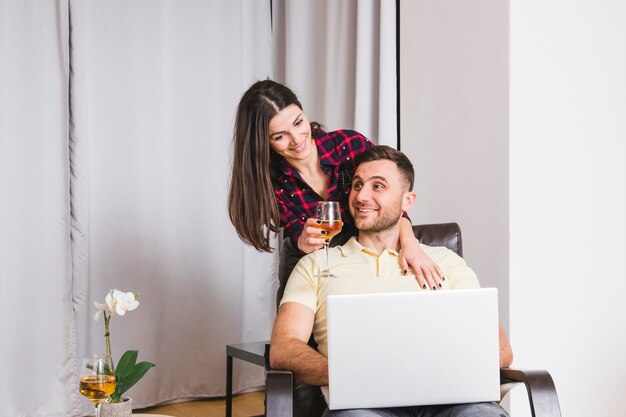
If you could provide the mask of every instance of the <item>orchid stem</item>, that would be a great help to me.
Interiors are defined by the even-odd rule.
[[[111,363],[113,367],[112,371],[114,372],[114,363],[111,351],[110,340],[109,324],[111,316],[107,316],[106,312],[104,312],[105,334],[104,333],[106,345],[106,353],[110,358],[111,356]]]

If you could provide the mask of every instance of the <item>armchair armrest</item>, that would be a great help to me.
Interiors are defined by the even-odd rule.
[[[265,417],[289,417],[293,416],[293,376],[292,372],[288,371],[268,369],[266,372],[266,383],[265,406]]]
[[[533,417],[561,417],[559,402],[552,376],[547,371],[539,370],[525,370],[506,368],[500,370],[501,384],[523,383],[527,389],[531,412]],[[267,369],[266,374],[266,388],[265,417],[293,417],[293,395],[294,379],[291,371]]]
[[[500,369],[501,383],[512,383],[519,382],[525,384],[527,391],[530,405],[530,409],[533,417],[561,417],[561,415],[558,398],[553,380],[551,376],[547,371],[539,370],[524,370],[508,368]]]

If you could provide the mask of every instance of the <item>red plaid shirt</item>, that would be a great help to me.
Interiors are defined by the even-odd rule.
[[[348,208],[348,198],[351,186],[352,176],[355,168],[354,157],[373,145],[371,141],[360,133],[349,130],[341,130],[330,132],[315,130],[312,132],[319,154],[323,171],[328,175],[328,201],[339,201],[341,208],[341,212],[344,228],[353,226],[353,221]],[[323,200],[302,178],[299,173],[283,160],[278,168],[279,174],[273,182],[274,190],[280,213],[281,225],[284,229],[286,234],[297,241],[308,218],[314,217],[316,203]]]

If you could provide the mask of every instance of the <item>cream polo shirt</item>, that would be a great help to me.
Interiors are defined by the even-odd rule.
[[[326,296],[333,294],[347,294],[393,292],[424,291],[418,284],[414,274],[404,275],[400,267],[398,252],[388,249],[380,254],[363,246],[353,237],[344,246],[337,246],[329,249],[329,268],[336,277],[330,278],[318,278],[314,276],[325,266],[325,254],[322,249],[305,256],[298,262],[289,278],[281,303],[296,302],[305,305],[314,311],[315,315],[313,333],[319,352],[327,356],[326,314]],[[446,280],[443,283],[443,289],[458,289],[479,288],[479,283],[475,274],[457,254],[444,247],[433,247],[421,245],[426,254],[440,267]]]

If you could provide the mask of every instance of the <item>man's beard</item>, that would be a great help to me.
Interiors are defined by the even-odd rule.
[[[378,218],[373,223],[360,227],[357,223],[356,225],[357,229],[362,232],[373,233],[377,233],[381,232],[386,231],[396,226],[400,219],[403,212],[400,201],[396,208],[390,209],[384,211],[380,210]]]

